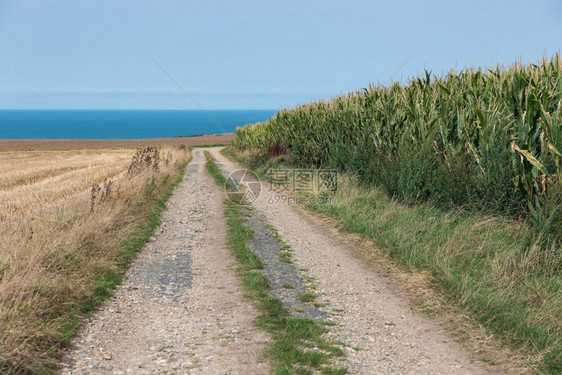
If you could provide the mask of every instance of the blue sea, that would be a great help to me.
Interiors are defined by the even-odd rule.
[[[136,139],[170,137],[234,132],[236,127],[269,119],[277,111],[273,110],[210,110],[205,112],[198,110],[0,110],[0,139]]]

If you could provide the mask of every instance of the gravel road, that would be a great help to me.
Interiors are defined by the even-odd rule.
[[[486,370],[473,363],[466,352],[434,322],[413,312],[406,301],[390,289],[386,281],[353,256],[352,252],[332,238],[307,215],[302,215],[298,209],[286,203],[267,203],[272,193],[266,183],[262,183],[261,195],[253,203],[255,210],[266,218],[277,230],[282,239],[293,248],[296,268],[306,268],[318,286],[319,300],[330,302],[325,309],[330,312],[331,318],[337,325],[331,329],[330,336],[346,344],[346,361],[350,373],[363,374],[486,374]],[[242,168],[220,154],[220,148],[208,149],[224,171],[234,171]]]
[[[161,373],[184,374],[265,374],[271,369],[262,354],[269,340],[269,336],[252,324],[258,313],[243,297],[239,280],[234,273],[235,262],[226,246],[226,225],[223,215],[223,192],[216,186],[204,169],[203,150],[197,149],[184,179],[170,200],[161,225],[152,239],[139,254],[115,295],[90,317],[62,362],[62,374],[130,374]],[[471,361],[468,354],[434,322],[413,312],[404,298],[400,297],[385,280],[354,256],[352,250],[341,245],[308,215],[286,203],[268,204],[271,192],[264,182],[259,198],[253,202],[254,213],[249,222],[255,234],[251,245],[266,264],[264,271],[281,285],[289,283],[295,287],[293,294],[302,292],[305,288],[295,270],[308,269],[307,276],[314,278],[320,301],[329,303],[326,307],[305,313],[323,320],[331,320],[335,323],[328,336],[344,343],[346,351],[345,364],[352,374],[486,374],[486,370]],[[268,223],[274,226],[284,242],[291,245],[294,265],[291,269],[286,263],[268,269],[269,259],[277,259],[281,246],[271,239]],[[208,148],[225,172],[242,169],[219,153],[220,148]],[[300,311],[304,311],[289,291],[277,288],[278,297]]]
[[[264,374],[269,372],[270,365],[264,361],[261,354],[270,338],[253,324],[258,312],[244,299],[239,280],[234,272],[235,262],[226,246],[226,224],[223,214],[223,193],[205,172],[203,154],[197,149],[183,181],[176,189],[169,202],[161,224],[151,241],[140,252],[115,295],[93,314],[74,341],[74,345],[63,360],[61,373],[68,374]]]

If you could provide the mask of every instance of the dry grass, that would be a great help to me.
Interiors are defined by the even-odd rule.
[[[77,194],[84,193],[95,184],[102,182],[106,179],[115,179],[126,169],[135,150],[84,150],[86,151],[42,152],[12,152],[0,153],[0,174],[3,178],[0,182],[0,206],[2,210],[0,217],[6,219],[15,215],[20,216],[37,209],[48,208]]]
[[[95,150],[12,152],[0,153],[0,270],[0,373],[42,373],[54,370],[62,347],[75,327],[84,308],[96,294],[103,276],[112,271],[118,271],[120,255],[124,243],[145,224],[148,213],[179,174],[182,166],[190,155],[186,148],[169,148],[160,150],[158,167],[147,166],[133,176],[126,173],[135,150]]]

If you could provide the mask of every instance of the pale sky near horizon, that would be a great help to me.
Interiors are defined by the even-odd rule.
[[[494,65],[499,62],[508,65],[519,59],[526,62],[539,60],[545,52],[550,57],[562,48],[562,2],[555,0],[520,1],[398,1],[320,0],[154,1],[0,0],[0,109],[53,108],[85,108],[192,109],[197,108],[150,59],[150,54],[189,92],[206,108],[262,108],[275,109],[322,98],[327,98],[375,83],[385,82],[402,66],[393,79],[406,81],[428,69],[436,73],[455,67]]]

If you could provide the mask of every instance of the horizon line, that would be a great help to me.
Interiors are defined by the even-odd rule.
[[[201,109],[191,108],[193,109],[171,108],[141,108],[143,109],[135,108],[0,108],[0,111],[55,111],[59,110],[78,111],[93,111],[100,110],[123,111],[198,111],[198,112],[202,111]],[[278,111],[281,109],[268,108],[262,109],[264,108],[208,108],[205,110],[212,111]]]
[[[55,91],[33,90],[0,90],[0,94],[147,94],[151,95],[158,94],[167,94],[182,95],[182,92],[168,91]],[[286,91],[272,92],[263,91],[241,92],[222,92],[200,91],[193,91],[193,93],[205,95],[284,95],[340,95],[336,93],[305,91],[284,92]]]

